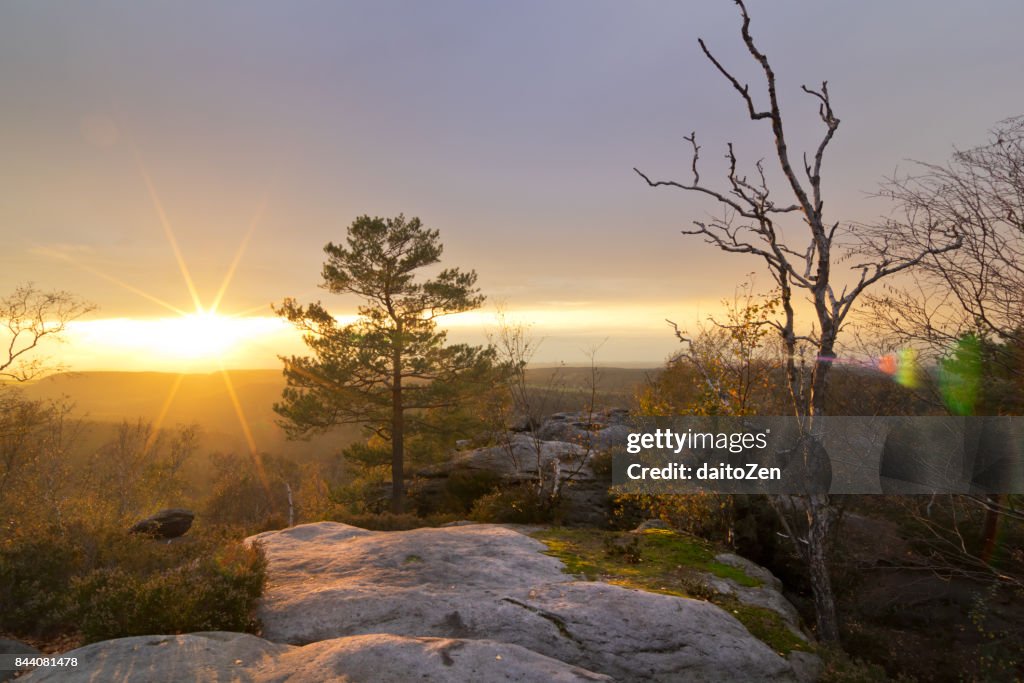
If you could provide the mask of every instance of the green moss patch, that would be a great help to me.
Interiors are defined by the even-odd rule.
[[[714,547],[698,539],[664,529],[651,529],[638,534],[623,532],[582,529],[551,528],[532,534],[548,546],[548,554],[556,557],[565,563],[567,573],[584,575],[588,580],[622,579],[637,583],[635,587],[653,590],[666,590],[665,582],[672,584],[671,578],[691,579],[694,571],[707,572],[719,577],[731,579],[743,586],[756,587],[761,585],[761,581],[748,575],[740,569],[714,560]],[[624,548],[632,544],[635,538],[639,547],[639,562],[633,562],[627,553],[609,552],[609,547],[620,546]]]
[[[779,614],[772,610],[766,608],[744,604],[732,596],[720,595],[711,599],[713,603],[729,612],[746,627],[751,634],[766,644],[776,652],[785,655],[794,650],[807,651],[814,651],[813,647],[793,633]]]
[[[531,534],[549,547],[547,553],[565,563],[565,572],[593,581],[601,581],[630,588],[677,596],[707,600],[726,610],[735,617],[756,637],[781,654],[796,650],[811,650],[810,646],[791,632],[780,615],[769,609],[742,604],[736,597],[715,593],[702,578],[708,573],[721,578],[731,579],[741,586],[760,587],[761,581],[748,575],[740,569],[714,560],[716,552],[712,545],[696,538],[664,529],[650,529],[639,534],[588,529],[550,528]]]

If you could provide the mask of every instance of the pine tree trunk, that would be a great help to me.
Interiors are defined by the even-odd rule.
[[[402,375],[401,350],[396,348],[392,356],[392,474],[392,485],[391,508],[393,513],[400,514],[404,512],[404,412],[402,400]]]

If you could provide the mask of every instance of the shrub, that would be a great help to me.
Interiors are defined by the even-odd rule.
[[[17,635],[49,637],[79,628],[89,641],[149,633],[171,633],[202,630],[254,630],[251,613],[265,581],[265,564],[261,551],[215,533],[196,534],[171,543],[126,534],[123,530],[76,528],[65,536],[55,530],[7,537],[0,546],[0,629]]]
[[[301,478],[297,465],[283,457],[266,454],[251,457],[232,454],[212,454],[211,459],[215,472],[212,492],[203,510],[204,518],[223,525],[231,525],[249,534],[288,527],[290,511],[294,515],[294,497],[297,492],[289,487],[297,488]]]
[[[470,516],[472,520],[486,522],[530,524],[553,522],[561,518],[562,508],[560,501],[554,501],[538,492],[536,486],[527,483],[501,489],[480,497],[473,506]]]
[[[631,528],[642,520],[654,518],[663,520],[672,527],[717,542],[730,543],[735,519],[733,496],[704,492],[692,494],[667,494],[631,493],[618,495],[615,500],[614,516],[620,520],[621,527]]]
[[[613,463],[615,454],[624,454],[626,449],[617,447],[616,448],[599,451],[593,454],[590,461],[592,470],[596,478],[600,481],[611,482],[613,478]]]
[[[470,512],[478,499],[494,491],[501,482],[501,476],[493,472],[485,470],[463,470],[457,469],[452,471],[445,483],[445,499],[443,504],[446,509],[459,514],[466,514]]]
[[[380,531],[394,531],[428,527],[436,527],[458,520],[456,516],[443,514],[424,516],[419,516],[409,513],[400,514],[388,513],[375,514],[367,513],[352,513],[345,510],[340,510],[331,516],[332,521],[336,521],[364,529]]]
[[[390,467],[385,465],[379,465],[371,467],[360,467],[355,470],[350,478],[344,484],[329,485],[329,498],[332,504],[340,506],[353,513],[382,513],[387,509],[390,503]]]
[[[819,680],[825,683],[879,683],[891,680],[881,666],[852,657],[837,647],[819,649],[819,655],[823,658],[824,667],[820,674]]]
[[[78,548],[54,533],[48,536],[28,536],[6,539],[0,547],[0,630],[26,635],[47,636],[62,629],[70,620],[67,586],[80,565],[81,555]]]
[[[604,539],[605,555],[611,558],[619,558],[629,564],[639,564],[642,559],[642,554],[639,535],[628,538],[609,536]]]
[[[265,579],[265,561],[259,549],[246,547],[236,542],[219,547],[208,553],[205,547],[199,556],[151,573],[134,573],[122,567],[103,567],[73,581],[71,592],[81,631],[89,642],[112,638],[143,634],[222,630],[229,631],[253,631],[256,625],[252,617],[252,609],[262,591]],[[195,554],[190,552],[183,560]]]

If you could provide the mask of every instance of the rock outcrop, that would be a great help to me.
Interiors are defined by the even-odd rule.
[[[233,680],[261,683],[320,681],[790,681],[807,680],[812,667],[798,658],[784,659],[748,632],[739,621],[712,603],[573,579],[539,541],[507,526],[477,524],[394,532],[373,532],[339,523],[323,522],[260,534],[247,540],[262,545],[268,560],[268,585],[259,609],[264,636],[218,632],[125,638],[96,643],[64,654],[79,659],[76,669],[36,669],[25,681],[162,681]]]
[[[615,446],[625,445],[630,430],[629,423],[629,411],[623,407],[590,413],[585,411],[556,413],[548,417],[536,431],[537,437],[545,441],[558,441],[574,443],[594,451],[606,450]]]
[[[267,553],[271,579],[259,612],[266,638],[280,643],[305,644],[358,635],[386,633],[400,636],[489,640],[516,645],[567,664],[624,681],[729,680],[762,681],[796,680],[791,664],[754,637],[728,613],[707,602],[645,592],[597,582],[574,581],[564,573],[561,561],[543,554],[544,544],[509,528],[493,525],[475,525],[393,532],[371,532],[335,523],[323,522],[255,536]]]
[[[606,524],[610,509],[608,493],[610,474],[606,477],[595,472],[593,465],[594,456],[618,445],[624,445],[629,431],[629,412],[623,409],[613,409],[594,413],[580,412],[555,413],[542,422],[535,430],[513,429],[496,437],[494,445],[460,451],[449,461],[420,470],[416,475],[420,482],[416,495],[428,501],[442,497],[448,482],[453,476],[469,474],[489,475],[504,484],[544,482],[549,492],[557,481],[564,505],[563,523],[600,526]]]

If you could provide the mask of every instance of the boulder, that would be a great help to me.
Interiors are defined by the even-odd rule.
[[[424,471],[421,476],[429,476],[459,470],[484,471],[495,474],[510,480],[534,480],[540,471],[545,474],[551,472],[555,463],[559,464],[562,478],[568,476],[573,470],[587,467],[585,449],[578,445],[561,441],[544,441],[526,433],[509,433],[502,444],[457,453],[450,461]]]
[[[573,443],[592,451],[601,451],[617,446],[624,446],[630,431],[630,418],[628,410],[622,408],[591,412],[586,411],[555,413],[545,420],[536,431],[537,437],[543,440]]]
[[[22,679],[26,681],[59,681],[63,683],[92,683],[96,681],[186,683],[198,681],[249,681],[253,683],[319,683],[325,681],[375,682],[424,681],[507,681],[580,683],[611,680],[609,678],[544,656],[515,645],[491,641],[438,638],[412,638],[386,634],[374,634],[327,640],[300,647],[276,644],[252,635],[221,632],[208,632],[174,636],[145,636],[103,641],[64,654],[79,659],[75,669],[37,669]]]
[[[156,538],[169,539],[180,537],[190,529],[195,516],[192,511],[182,508],[172,508],[159,511],[151,516],[136,523],[129,529],[129,533],[150,535]]]
[[[560,561],[543,553],[544,544],[506,527],[485,524],[393,532],[371,532],[340,524],[324,522],[249,537],[262,545],[268,559],[269,584],[258,611],[265,637],[273,641],[301,645],[340,638],[386,633],[403,637],[484,640],[514,645],[582,669],[626,681],[725,680],[774,681],[798,680],[792,665],[754,637],[732,616],[708,602],[634,590],[602,583],[570,580]]]

